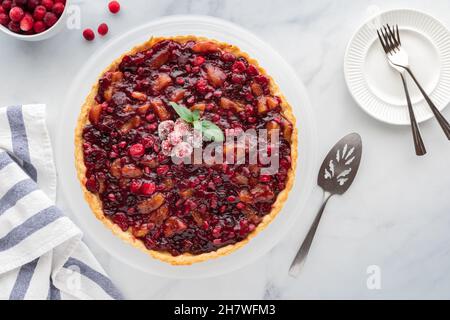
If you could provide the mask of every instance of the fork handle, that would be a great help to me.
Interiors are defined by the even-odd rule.
[[[416,155],[421,156],[426,154],[426,149],[422,139],[418,125],[415,116],[410,97],[406,81],[404,76],[401,72],[400,74],[405,92],[408,108],[413,138],[415,147]]]
[[[427,102],[438,122],[445,134],[448,140],[450,140],[450,125],[431,100],[419,83],[410,69],[411,68],[405,68],[406,70],[412,78],[418,87],[423,96]]]

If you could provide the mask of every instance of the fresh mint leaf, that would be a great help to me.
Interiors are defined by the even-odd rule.
[[[202,123],[202,130],[203,136],[207,138],[209,140],[213,140],[216,142],[221,142],[224,140],[224,136],[222,131],[218,126],[211,122],[207,120],[203,120]]]
[[[224,139],[224,135],[222,131],[218,126],[211,122],[207,120],[200,120],[200,114],[199,110],[194,110],[193,112],[188,108],[173,102],[168,103],[172,106],[181,119],[193,125],[194,129],[202,133],[205,138],[210,141],[212,140],[216,142],[222,142]]]
[[[179,105],[178,104],[173,102],[169,102],[169,103],[174,109],[179,116],[185,121],[189,123],[192,123],[194,120],[192,111],[186,107]]]
[[[199,120],[195,121],[194,120],[193,125],[194,129],[199,132],[202,132],[202,121],[197,121]]]
[[[192,117],[194,122],[199,120],[200,118],[200,114],[199,110],[194,110],[192,113]]]

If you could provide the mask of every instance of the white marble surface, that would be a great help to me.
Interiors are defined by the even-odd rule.
[[[298,280],[287,277],[287,268],[308,226],[298,224],[289,235],[268,254],[254,263],[236,272],[215,278],[200,280],[169,280],[141,273],[113,259],[87,237],[87,242],[112,278],[127,298],[144,299],[237,299],[284,298],[288,299],[335,298],[450,298],[450,196],[450,176],[448,169],[450,146],[434,121],[425,122],[421,129],[430,154],[420,159],[414,156],[409,128],[388,126],[372,119],[359,109],[351,98],[344,83],[342,68],[344,49],[351,35],[375,6],[381,9],[404,7],[421,9],[432,14],[450,27],[450,7],[447,0],[350,0],[346,1],[330,0],[303,1],[247,0],[188,1],[180,0],[121,0],[123,9],[119,16],[112,16],[105,11],[105,0],[80,1],[83,27],[96,25],[101,20],[107,21],[111,28],[109,39],[130,28],[161,16],[175,14],[206,14],[229,20],[249,29],[277,48],[304,81],[314,107],[318,130],[319,158],[323,157],[338,138],[353,130],[362,134],[365,149],[359,174],[349,193],[331,200],[304,270]],[[48,123],[51,135],[55,136],[58,114],[72,77],[87,58],[106,42],[102,38],[90,44],[81,39],[81,31],[66,31],[43,43],[24,43],[0,34],[0,105],[39,102],[48,103]],[[369,265],[379,265],[381,272],[381,290],[368,290],[366,283]],[[321,195],[316,189],[304,213],[310,221],[320,203]],[[450,119],[450,108],[443,112]]]

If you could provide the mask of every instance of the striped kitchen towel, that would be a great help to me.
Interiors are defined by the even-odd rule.
[[[81,240],[82,234],[78,227],[55,206],[56,188],[56,175],[50,142],[45,123],[45,105],[25,105],[0,108],[0,299],[122,299],[121,295],[105,273],[93,255]]]

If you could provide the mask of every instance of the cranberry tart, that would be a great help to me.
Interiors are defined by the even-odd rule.
[[[186,265],[225,255],[241,247],[271,222],[281,209],[293,184],[297,153],[297,131],[292,110],[271,77],[253,59],[233,45],[194,36],[154,38],[123,55],[107,68],[93,87],[82,108],[75,134],[77,172],[86,199],[96,216],[118,236],[156,258],[175,265]],[[185,106],[222,130],[279,129],[279,169],[275,175],[261,175],[262,164],[246,162],[242,164],[193,164],[175,163],[169,155],[166,137],[174,126],[187,127],[188,123],[181,121],[171,102]]]

